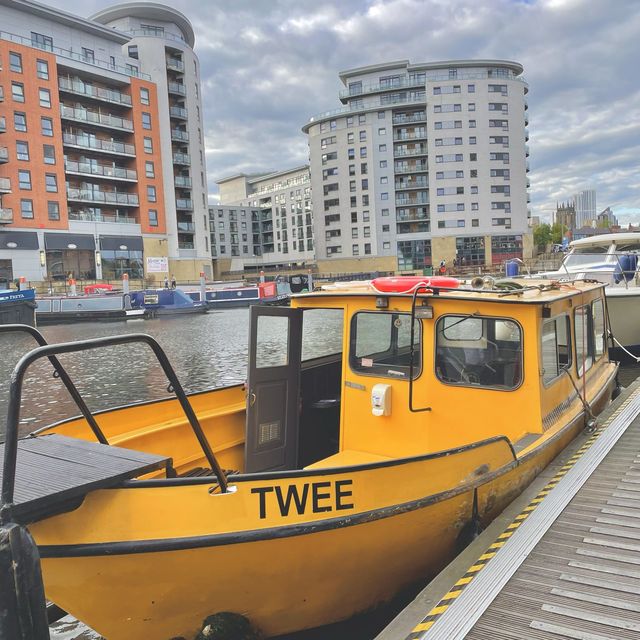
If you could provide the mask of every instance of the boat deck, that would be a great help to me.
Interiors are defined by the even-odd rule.
[[[86,494],[92,490],[116,486],[121,482],[170,465],[170,458],[72,438],[56,434],[35,437],[28,437],[18,441],[18,447],[14,501],[12,512],[14,520],[18,522],[30,522],[47,515],[68,509],[79,503]],[[4,456],[4,443],[0,447],[0,456]],[[2,472],[0,468],[0,483],[2,480]]]
[[[623,640],[640,637],[640,453],[640,385],[637,381],[612,406],[597,433],[583,439],[579,446],[539,491],[522,503],[498,529],[488,530],[473,545],[473,554],[452,563],[378,638],[384,640],[395,638],[438,640],[513,640],[524,638],[539,640]],[[418,618],[416,604],[422,598],[423,607]]]

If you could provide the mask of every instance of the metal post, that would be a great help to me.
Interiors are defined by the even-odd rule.
[[[263,270],[261,270],[260,273],[260,282],[263,283],[265,282],[265,274]]]
[[[308,272],[308,290],[309,292],[313,292],[313,277],[311,269],[309,269]]]
[[[206,302],[206,287],[205,276],[204,272],[200,272],[200,298],[201,302]]]
[[[28,288],[26,281],[26,279],[24,276],[20,276],[19,281],[19,289],[20,291],[25,290]]]

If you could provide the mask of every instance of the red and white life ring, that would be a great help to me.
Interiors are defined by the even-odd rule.
[[[413,293],[418,286],[429,285],[435,287],[450,288],[454,289],[459,287],[459,282],[456,278],[439,276],[399,276],[395,277],[382,277],[371,280],[371,284],[374,289],[380,293],[400,293],[404,294]]]

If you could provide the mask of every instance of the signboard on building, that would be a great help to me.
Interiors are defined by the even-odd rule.
[[[146,271],[149,273],[160,273],[164,272],[168,273],[168,257],[146,257],[146,264],[147,266]]]

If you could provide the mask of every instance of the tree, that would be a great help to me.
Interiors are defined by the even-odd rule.
[[[534,237],[534,242],[536,246],[544,248],[551,242],[552,235],[551,234],[551,228],[549,224],[543,223],[534,229],[533,235]]]
[[[568,230],[568,228],[560,223],[555,223],[551,228],[551,239],[554,244],[561,244],[563,238],[565,234]]]

